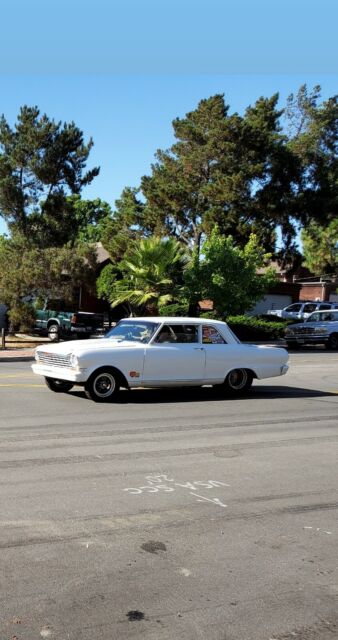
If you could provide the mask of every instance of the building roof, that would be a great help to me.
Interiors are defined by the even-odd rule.
[[[95,244],[97,259],[98,264],[101,264],[107,261],[111,260],[109,252],[104,248],[101,242],[100,242],[95,243]]]

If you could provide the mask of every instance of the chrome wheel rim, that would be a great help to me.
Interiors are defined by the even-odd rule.
[[[246,384],[248,380],[248,375],[246,370],[244,369],[237,369],[232,371],[231,371],[228,377],[228,382],[231,389],[236,390],[240,390],[245,387]]]

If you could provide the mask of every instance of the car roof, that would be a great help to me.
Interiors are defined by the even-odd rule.
[[[330,311],[334,311],[332,312],[336,311],[337,313],[338,309],[338,308],[332,308],[328,309],[323,310],[325,309],[323,309],[312,312],[315,313],[324,314],[329,312]]]
[[[210,319],[203,318],[189,317],[165,316],[156,316],[158,317],[151,316],[147,317],[145,316],[143,317],[131,317],[120,319],[123,320],[127,320],[139,322],[144,321],[157,323],[188,324],[214,324],[225,325],[226,323],[222,321]]]

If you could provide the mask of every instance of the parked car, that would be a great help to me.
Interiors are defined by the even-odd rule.
[[[86,338],[101,329],[103,330],[103,315],[84,311],[77,311],[58,298],[57,300],[47,300],[43,309],[37,309],[34,330],[43,335],[47,335],[52,342],[58,342],[60,338],[67,338],[71,337]]]
[[[75,385],[83,386],[87,397],[97,402],[112,401],[120,388],[218,385],[226,391],[237,394],[248,390],[254,377],[259,379],[283,375],[288,371],[288,355],[286,349],[242,344],[225,322],[194,318],[160,317],[122,319],[104,338],[81,342],[73,341],[60,344],[37,347],[35,354],[36,363],[32,365],[34,373],[43,376],[49,389],[56,392],[67,392]]]
[[[279,317],[283,319],[297,319],[302,320],[307,318],[314,312],[318,310],[325,310],[336,309],[338,308],[338,304],[336,303],[313,301],[304,301],[302,302],[294,303],[283,309],[272,309],[267,311],[267,315],[273,315]]]
[[[338,349],[338,310],[333,309],[329,311],[317,311],[311,314],[304,323],[290,324],[285,331],[285,337],[288,347],[295,348],[305,344],[324,344],[327,349]]]

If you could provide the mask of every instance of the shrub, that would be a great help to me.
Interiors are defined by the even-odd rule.
[[[284,323],[286,327],[288,324],[292,324],[302,322],[304,321],[302,319],[290,318],[287,319],[272,315],[264,314],[263,314],[259,316],[255,316],[257,319],[266,321],[272,323]]]
[[[242,315],[243,316],[229,316],[227,319],[227,323],[239,339],[245,341],[275,340],[283,338],[285,327],[287,323],[285,321],[275,322],[276,321],[271,322],[254,317]]]
[[[31,304],[25,303],[18,303],[12,307],[8,313],[8,317],[10,322],[10,330],[14,332],[19,330],[24,331],[29,331],[33,328],[35,323],[36,313],[34,308]]]
[[[159,315],[162,316],[179,316],[177,317],[184,316],[188,316],[188,312],[189,308],[187,303],[175,303],[163,306],[159,309]]]

